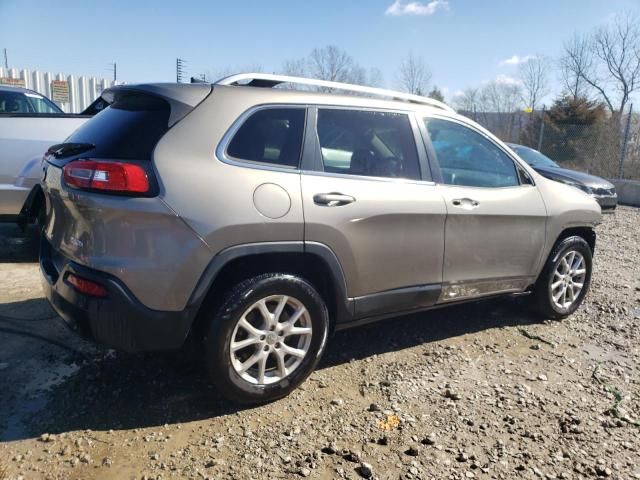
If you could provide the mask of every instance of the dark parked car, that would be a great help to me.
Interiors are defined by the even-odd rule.
[[[516,144],[508,144],[517,154],[539,173],[547,178],[567,184],[571,185],[584,191],[593,197],[600,205],[603,212],[612,212],[617,207],[617,196],[615,188],[613,184],[603,178],[569,169],[563,168],[555,162],[538,151],[528,147]]]

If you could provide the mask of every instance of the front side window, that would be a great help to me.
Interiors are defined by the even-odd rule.
[[[319,108],[318,113],[317,130],[322,156],[324,171],[351,175],[419,179],[420,173],[418,157],[412,129],[407,115],[402,113]]]
[[[446,120],[427,118],[425,122],[436,156],[442,175],[444,184],[465,186],[484,187],[505,187],[519,185],[518,175],[513,161],[495,144],[479,133],[463,125]]]
[[[302,145],[305,117],[305,108],[266,108],[253,113],[242,125],[235,134],[227,149],[227,155],[237,159],[296,168],[299,163]]]

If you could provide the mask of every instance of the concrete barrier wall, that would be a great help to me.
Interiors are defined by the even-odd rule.
[[[618,197],[618,203],[620,204],[640,207],[640,181],[628,180],[621,180],[611,179],[610,181],[615,185]]]

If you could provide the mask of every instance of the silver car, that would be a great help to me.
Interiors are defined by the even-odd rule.
[[[56,104],[37,92],[23,88],[0,85],[0,222],[15,222],[23,226],[40,219],[44,210],[44,199],[38,183],[40,178],[40,164],[43,153],[50,145],[62,141],[87,120],[90,116],[82,115],[65,114]]]
[[[320,360],[332,331],[406,313],[498,295],[530,293],[531,305],[546,318],[563,318],[577,309],[589,289],[595,240],[594,226],[601,221],[600,207],[590,196],[570,186],[543,178],[486,130],[438,101],[392,91],[276,75],[240,74],[211,84],[151,84],[114,87],[103,94],[110,106],[83,125],[62,144],[51,147],[43,164],[43,187],[47,207],[40,262],[45,293],[62,318],[76,330],[106,346],[127,351],[177,349],[189,338],[199,341],[212,382],[228,397],[239,402],[264,402],[284,396],[303,382]],[[342,95],[278,88],[284,84],[304,84],[311,88],[367,95]]]

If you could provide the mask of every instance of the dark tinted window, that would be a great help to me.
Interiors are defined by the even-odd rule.
[[[444,184],[484,187],[502,187],[519,185],[518,175],[513,161],[495,144],[477,132],[460,124],[440,119],[425,119],[426,126],[430,136],[443,177]]]
[[[297,167],[299,163],[304,129],[305,113],[305,108],[267,108],[255,112],[243,123],[234,136],[227,149],[227,154],[232,157],[243,160],[266,163],[290,167]]]
[[[329,172],[356,175],[420,179],[420,174],[418,157],[412,130],[407,115],[389,112],[362,111],[335,109],[318,109],[318,133],[325,172]]]
[[[85,123],[68,138],[65,143],[91,144],[96,147],[86,152],[98,158],[104,158],[142,160],[150,159],[155,146],[162,136],[168,129],[168,123],[170,112],[170,106],[165,100],[148,95],[131,94],[118,97],[113,103]]]

